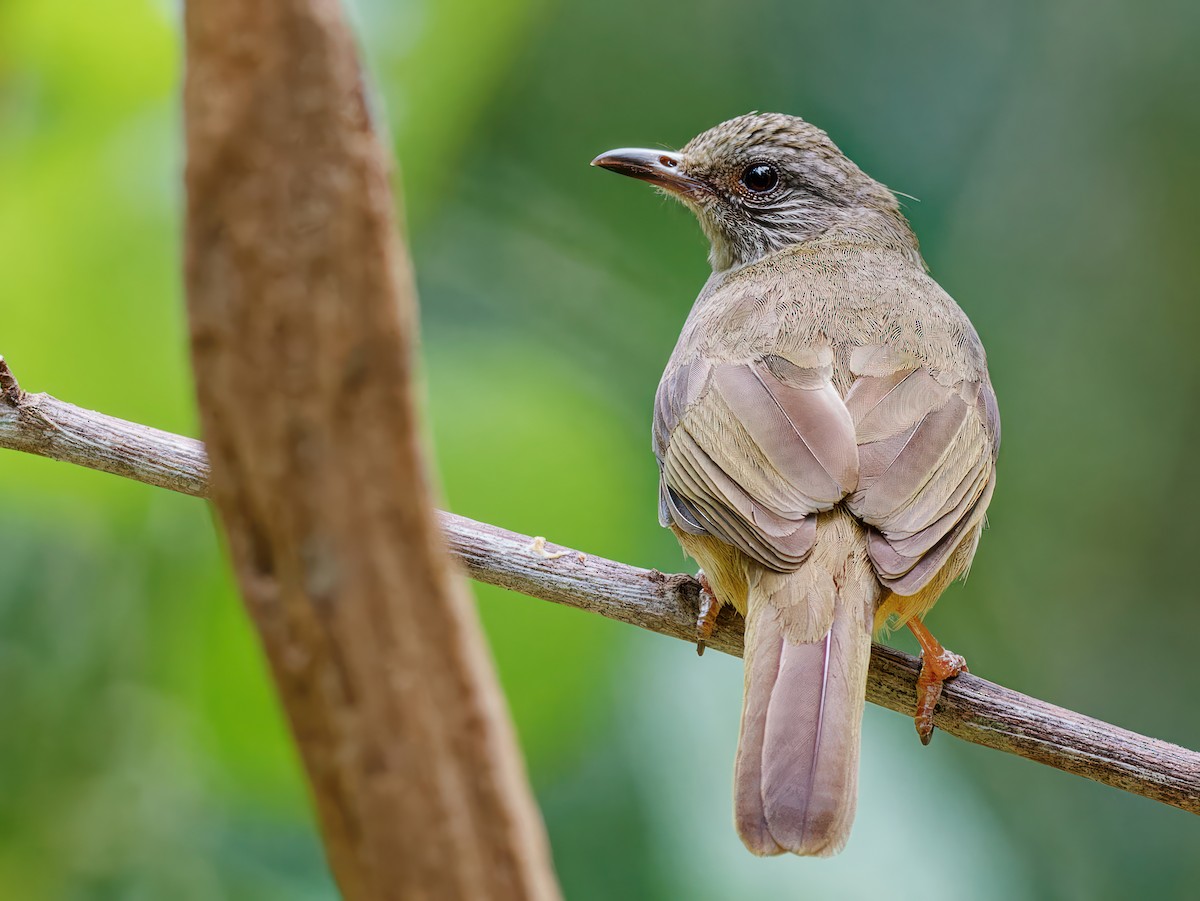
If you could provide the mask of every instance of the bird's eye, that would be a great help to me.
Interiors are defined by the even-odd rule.
[[[746,167],[741,176],[741,182],[751,192],[761,194],[769,192],[777,186],[779,181],[778,173],[774,167],[765,163],[757,163]]]

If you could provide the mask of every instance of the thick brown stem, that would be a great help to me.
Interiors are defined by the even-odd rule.
[[[336,0],[194,0],[186,6],[187,74],[184,94],[187,144],[186,282],[200,414],[211,460],[211,496],[224,527],[238,582],[264,645],[312,787],[332,867],[346,898],[524,899],[557,897],[544,830],[531,796],[506,711],[469,599],[449,560],[435,516],[412,398],[415,301],[409,262],[397,237],[385,156],[371,128],[355,48]]]

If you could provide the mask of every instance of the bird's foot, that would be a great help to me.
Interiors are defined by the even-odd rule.
[[[696,630],[697,642],[697,654],[702,657],[707,643],[714,630],[721,604],[720,600],[716,597],[707,578],[701,570],[697,575],[701,588],[699,595]]]
[[[924,626],[918,619],[909,620],[908,626],[921,645],[921,669],[917,682],[917,702],[914,717],[916,730],[922,743],[926,745],[930,742],[934,726],[933,717],[945,681],[965,672],[969,672],[965,658],[946,649]]]

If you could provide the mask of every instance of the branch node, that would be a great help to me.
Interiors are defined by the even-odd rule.
[[[680,573],[665,575],[654,570],[658,577],[651,575],[651,580],[662,583],[666,592],[676,594],[698,610],[701,592],[701,584],[695,577],[688,574]]]
[[[14,407],[18,407],[24,398],[24,393],[4,357],[0,354],[0,398],[6,403]]]

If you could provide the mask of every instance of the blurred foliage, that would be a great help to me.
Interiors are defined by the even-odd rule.
[[[638,185],[587,169],[588,159],[613,145],[681,145],[697,131],[751,108],[796,112],[823,126],[868,171],[921,202],[905,202],[934,273],[969,312],[987,344],[1005,425],[999,489],[972,578],[940,604],[930,623],[987,678],[1148,734],[1200,748],[1200,672],[1190,664],[1200,611],[1189,563],[1200,529],[1187,512],[1200,502],[1193,448],[1200,434],[1196,227],[1200,7],[1178,1],[1138,8],[1115,0],[873,4],[760,0],[645,8],[630,1],[563,5],[544,0],[358,0],[354,15],[376,77],[377,105],[397,148],[421,290],[429,417],[447,504],[462,513],[619,559],[669,570],[685,565],[672,539],[656,527],[647,413],[662,365],[706,271],[703,240],[687,214]],[[0,896],[22,898],[333,898],[292,748],[202,504],[117,479],[5,452],[0,476]],[[964,898],[1189,898],[1200,880],[1196,817],[944,737],[922,750],[902,717],[868,710],[859,819],[849,849],[833,862],[751,860],[730,828],[729,783],[740,683],[738,664],[592,617],[489,589],[477,593],[570,898],[920,897],[940,889]],[[3,0],[0,6],[0,343],[26,387],[159,427],[195,433],[179,281],[179,9],[161,0]]]

